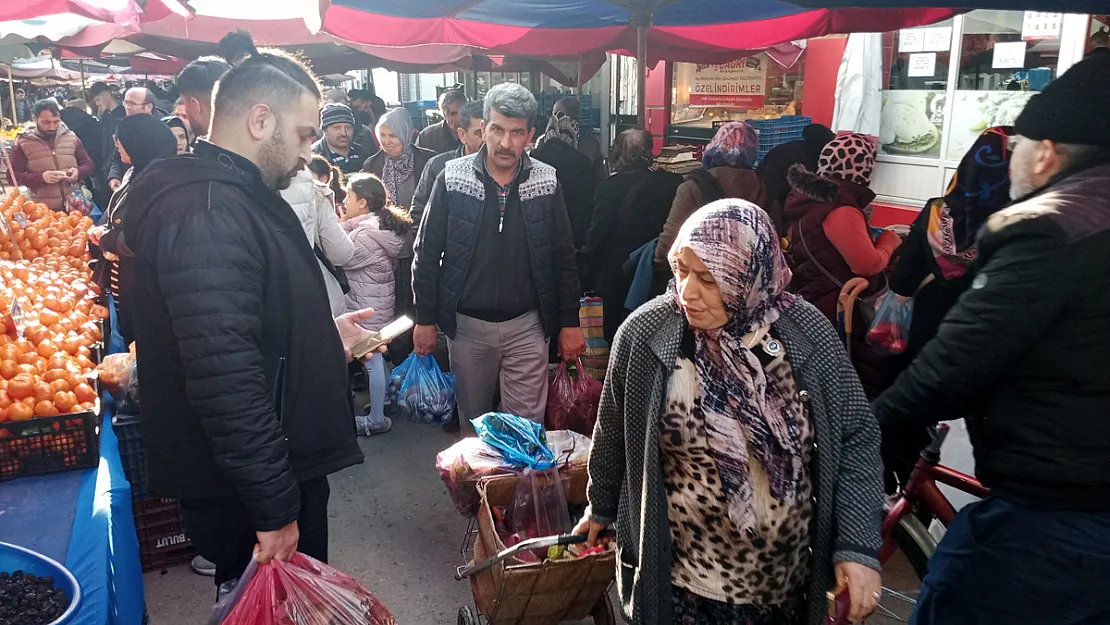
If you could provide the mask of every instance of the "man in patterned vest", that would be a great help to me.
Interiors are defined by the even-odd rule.
[[[485,145],[475,154],[450,161],[436,180],[418,231],[413,273],[416,314],[415,353],[430,354],[437,345],[437,325],[449,339],[451,367],[456,376],[456,398],[463,423],[490,410],[499,382],[503,411],[543,422],[548,388],[548,338],[557,334],[561,357],[570,360],[581,355],[586,347],[578,319],[579,291],[572,230],[554,168],[529,158],[524,152],[535,133],[536,100],[524,87],[506,82],[490,90],[484,102]]]
[[[33,108],[35,127],[20,135],[10,153],[11,163],[19,184],[26,185],[30,190],[33,201],[44,203],[54,211],[66,211],[65,200],[67,195],[93,173],[95,166],[78,136],[62,123],[58,104],[53,98],[37,101]]]

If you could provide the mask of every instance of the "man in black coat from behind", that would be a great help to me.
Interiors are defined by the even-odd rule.
[[[356,440],[353,410],[347,390],[347,352],[368,333],[356,324],[373,314],[368,310],[332,319],[321,271],[294,212],[279,194],[309,159],[318,127],[319,86],[302,63],[280,53],[258,53],[252,46],[247,56],[216,83],[210,139],[198,141],[194,153],[154,162],[134,180],[123,233],[135,254],[132,296],[143,408],[143,437],[149,461],[150,489],[156,496],[179,498],[187,531],[201,556],[216,564],[216,585],[239,576],[257,548],[259,562],[290,559],[296,551],[327,560],[328,475],[364,461]]]

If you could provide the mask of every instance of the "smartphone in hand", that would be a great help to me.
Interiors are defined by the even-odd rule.
[[[370,332],[366,338],[351,348],[351,353],[354,358],[360,360],[371,354],[383,345],[387,344],[394,339],[412,329],[415,323],[407,316],[402,316],[387,325],[379,332]]]

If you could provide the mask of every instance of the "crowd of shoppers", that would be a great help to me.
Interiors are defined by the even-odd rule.
[[[796,625],[821,623],[827,589],[847,592],[853,622],[873,612],[882,595],[879,567],[884,467],[902,484],[933,423],[967,418],[980,476],[993,494],[959,513],[931,561],[913,623],[1054,622],[1092,622],[1106,611],[1093,584],[1110,572],[1099,541],[1110,532],[1110,511],[1100,497],[1110,486],[1098,468],[1110,459],[1109,386],[1099,366],[1110,344],[1105,250],[1110,231],[1110,136],[1098,121],[1110,56],[1096,55],[1078,64],[1032,99],[1014,127],[990,128],[971,146],[943,195],[928,202],[905,237],[870,226],[875,137],[815,127],[756,162],[758,135],[742,121],[723,124],[705,150],[702,168],[684,177],[653,168],[654,137],[643,129],[620,132],[605,164],[580,134],[578,101],[561,99],[541,130],[535,96],[516,83],[497,85],[480,102],[448,89],[438,101],[444,120],[417,134],[405,108],[387,109],[371,91],[322,92],[312,73],[296,59],[240,41],[230,59],[203,58],[187,65],[178,78],[181,110],[163,118],[153,90],[93,85],[96,118],[48,100],[26,104],[35,127],[20,135],[10,156],[17,175],[37,200],[62,211],[72,184],[99,178],[108,192],[103,222],[89,234],[125,340],[136,342],[152,493],[179,499],[190,536],[217,584],[236,578],[256,551],[261,561],[304,553],[327,560],[329,475],[364,460],[357,438],[390,431],[386,353],[365,359],[370,405],[356,411],[350,389],[350,347],[402,314],[414,317],[414,332],[389,346],[388,361],[447,351],[462,424],[494,408],[543,422],[551,357],[574,360],[587,349],[579,321],[579,298],[590,289],[605,300],[604,334],[611,351],[590,457],[589,508],[576,530],[596,537],[612,525],[619,545],[618,585],[626,618],[638,625],[721,623]],[[853,335],[837,337],[837,300],[845,284],[857,276],[915,302],[905,353],[883,357],[868,344],[861,301]],[[1063,600],[1038,601],[1044,589]],[[1033,553],[1036,570],[1020,566]]]

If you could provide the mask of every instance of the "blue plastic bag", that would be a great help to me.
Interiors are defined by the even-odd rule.
[[[522,417],[506,413],[490,412],[471,421],[480,439],[499,450],[506,461],[511,465],[543,470],[555,466],[555,457],[547,443],[546,433],[542,425]]]
[[[904,297],[889,290],[883,298],[867,335],[867,342],[881,354],[891,356],[902,354],[906,350],[912,318],[914,299],[910,297]]]
[[[406,374],[411,364],[418,356],[414,353],[409,356],[399,365],[395,367],[391,372],[387,387],[387,401],[394,406],[398,406],[398,397],[405,380]]]
[[[398,395],[398,406],[413,422],[441,425],[451,420],[455,407],[455,393],[454,376],[442,372],[432,355],[418,356],[412,355],[401,366],[409,363],[404,375],[404,381]]]

